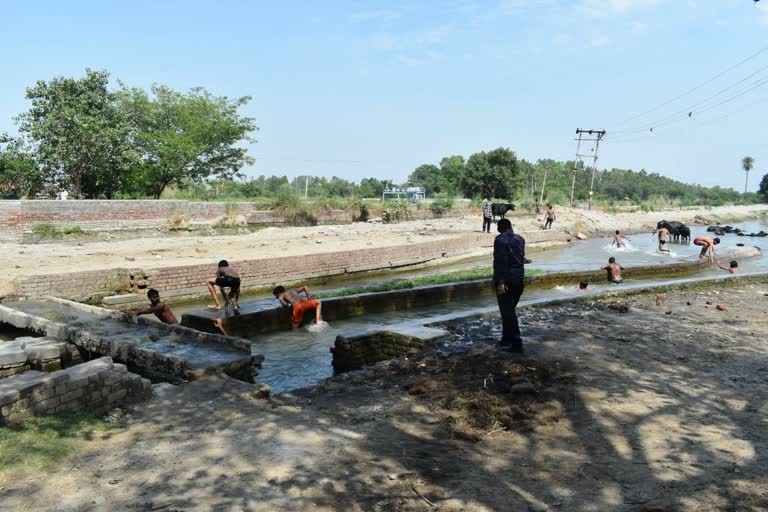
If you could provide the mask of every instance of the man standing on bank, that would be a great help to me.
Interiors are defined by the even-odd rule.
[[[489,195],[486,196],[482,203],[483,227],[483,232],[487,232],[490,233],[492,218],[492,204]]]
[[[525,258],[525,241],[520,235],[514,234],[510,219],[502,219],[498,221],[497,228],[499,233],[494,242],[493,280],[502,319],[502,339],[500,343],[502,349],[515,353],[523,353],[522,340],[516,310],[517,306],[524,289],[524,264],[530,261]]]

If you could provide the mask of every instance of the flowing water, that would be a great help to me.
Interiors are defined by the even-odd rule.
[[[259,335],[252,338],[254,352],[265,355],[265,359],[259,381],[269,384],[276,393],[309,385],[333,375],[330,350],[337,335],[378,325],[383,327],[404,321],[430,317],[448,313],[493,306],[496,298],[487,296],[456,303],[444,304],[391,313],[373,314],[334,322],[331,326],[319,331],[304,329]],[[626,248],[617,248],[611,245],[612,238],[597,238],[579,242],[566,248],[531,254],[534,262],[530,267],[548,271],[593,270],[605,264],[611,255],[625,266],[662,264],[695,258],[701,249],[693,244],[667,244],[672,254],[659,254],[657,237],[649,233],[630,236],[631,242]],[[530,289],[524,294],[522,303],[544,299],[576,297],[579,293],[575,282],[572,286],[558,286],[548,289]],[[768,253],[768,238],[740,237],[732,234],[721,237],[720,250],[738,244],[761,247]],[[743,273],[768,272],[768,257],[745,259],[740,265]],[[733,225],[749,232],[768,231],[768,223],[750,222]],[[616,285],[608,283],[590,283],[590,293],[599,293]],[[703,269],[697,276],[725,276],[725,272],[716,267]],[[487,266],[491,264],[491,256],[471,260],[475,266]],[[693,227],[691,237],[708,234],[705,227]],[[644,285],[678,281],[669,278],[661,280],[644,280]]]

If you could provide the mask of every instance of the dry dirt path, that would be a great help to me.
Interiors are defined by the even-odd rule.
[[[628,298],[629,314],[608,310],[604,301],[527,310],[522,317],[531,353],[521,361],[490,346],[498,332],[498,320],[492,317],[469,320],[451,326],[453,334],[442,341],[454,347],[471,346],[470,352],[426,354],[423,358],[383,365],[267,402],[248,398],[249,387],[230,380],[211,379],[177,387],[161,386],[157,397],[134,412],[125,429],[93,442],[87,452],[71,457],[46,474],[16,475],[0,483],[0,510],[211,511],[514,511],[539,510],[622,512],[649,510],[693,512],[768,511],[768,401],[768,281],[713,290],[668,292],[665,303],[656,307],[653,294]]]

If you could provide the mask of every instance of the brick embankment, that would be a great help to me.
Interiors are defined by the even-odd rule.
[[[87,411],[98,413],[103,413],[114,407],[143,400],[151,396],[151,385],[150,381],[128,371],[125,365],[113,363],[111,358],[103,357],[80,365],[50,373],[31,371],[9,377],[0,381],[0,424],[13,423],[33,415],[43,415],[64,412]]]
[[[248,224],[278,224],[287,222],[285,215],[277,210],[266,209],[263,204],[247,202],[196,202],[175,200],[0,200],[0,241],[18,242],[24,240],[24,234],[37,225],[49,225],[60,229],[76,227],[86,231],[108,231],[150,229],[192,224],[210,225],[224,220],[244,222]],[[351,223],[356,212],[342,209],[318,209],[314,214],[320,223]],[[435,217],[431,210],[413,210],[410,214],[411,219],[425,219]],[[475,211],[463,210],[450,211],[450,216],[460,216]]]
[[[269,287],[277,283],[296,283],[310,279],[368,271],[385,270],[463,256],[482,251],[490,251],[494,237],[481,233],[470,233],[427,242],[339,251],[309,253],[299,257],[285,258],[280,257],[240,260],[230,260],[230,264],[238,270],[243,281],[242,290],[251,290]],[[122,294],[137,294],[133,297],[127,297],[120,305],[125,307],[145,302],[144,291],[150,287],[159,290],[165,301],[174,301],[197,298],[206,295],[206,280],[215,274],[215,262],[197,265],[170,266],[151,268],[116,268],[19,277],[14,282],[15,296],[30,298],[52,296],[93,303],[101,303],[104,297]],[[539,232],[526,235],[530,243],[564,243],[568,236],[558,232]]]

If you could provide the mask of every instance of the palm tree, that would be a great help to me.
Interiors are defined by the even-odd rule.
[[[748,193],[747,192],[748,184],[748,178],[750,170],[753,168],[754,163],[754,159],[750,156],[746,156],[741,160],[742,167],[746,173],[745,186],[744,194]]]

